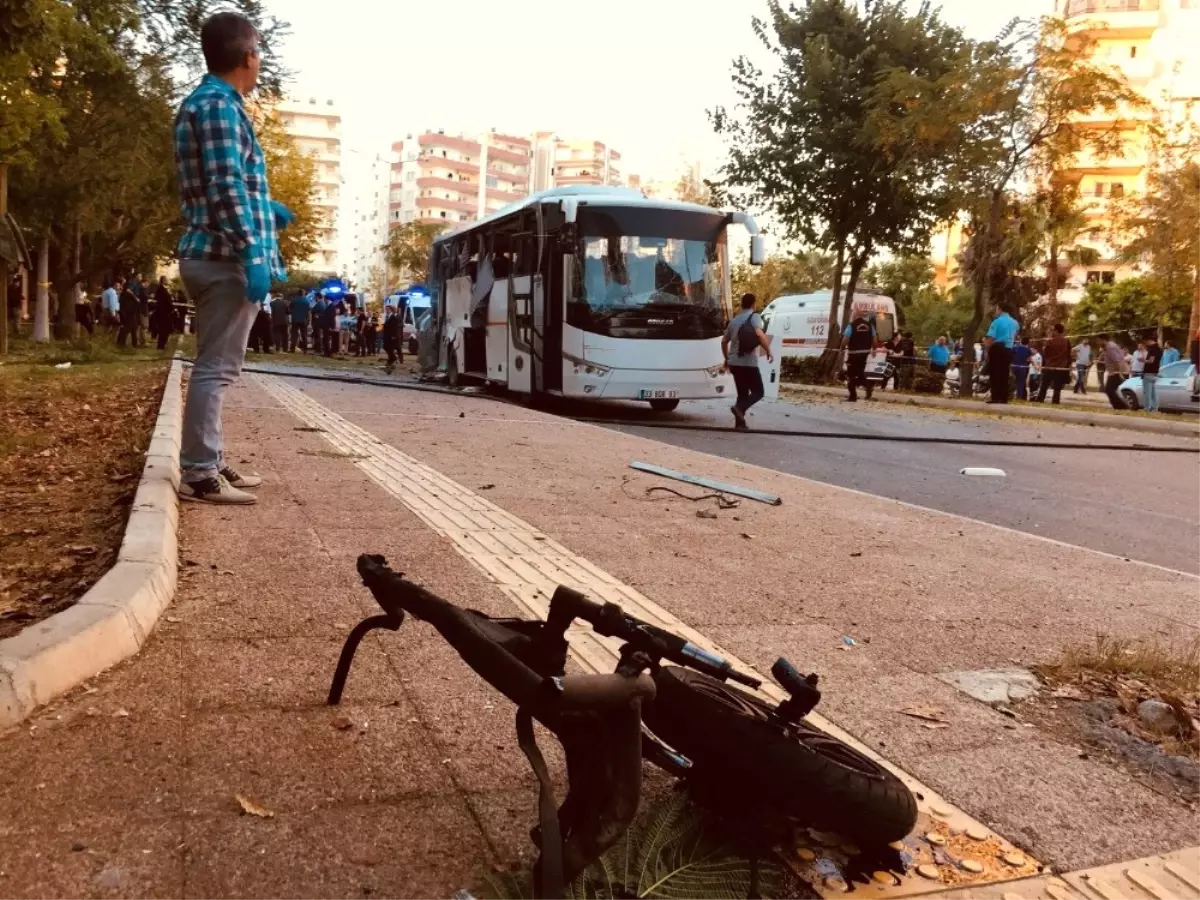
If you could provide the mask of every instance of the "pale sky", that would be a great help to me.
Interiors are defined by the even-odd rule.
[[[268,9],[291,23],[293,33],[283,49],[286,64],[296,73],[289,89],[297,94],[333,98],[343,115],[345,194],[356,193],[361,160],[389,148],[391,141],[410,131],[443,128],[449,133],[496,130],[523,135],[535,130],[554,130],[563,138],[604,140],[622,153],[625,173],[674,180],[689,159],[699,161],[707,174],[719,164],[724,152],[705,115],[709,107],[733,102],[730,74],[732,58],[743,53],[760,54],[761,47],[751,29],[751,16],[765,14],[765,0],[589,0],[448,0],[267,0]],[[944,18],[979,38],[993,35],[1012,15],[1035,16],[1051,10],[1053,0],[944,0]]]

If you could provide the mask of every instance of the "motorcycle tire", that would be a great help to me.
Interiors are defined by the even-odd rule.
[[[680,667],[662,667],[654,676],[657,697],[643,711],[643,720],[654,734],[692,761],[697,772],[714,772],[730,791],[761,799],[764,805],[804,826],[839,834],[864,849],[903,839],[912,831],[917,819],[917,803],[912,793],[894,774],[848,745],[804,723],[784,726],[772,715],[773,708],[753,696],[707,675]]]

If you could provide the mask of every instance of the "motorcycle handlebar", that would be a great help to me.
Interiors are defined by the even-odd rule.
[[[760,680],[736,671],[728,661],[670,632],[639,619],[626,612],[618,605],[610,603],[598,604],[571,588],[559,586],[552,597],[547,623],[564,632],[574,617],[590,623],[598,634],[614,637],[650,654],[696,670],[722,680],[731,680],[755,689],[761,686]]]

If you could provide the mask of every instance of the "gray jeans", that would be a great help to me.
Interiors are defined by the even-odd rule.
[[[237,380],[244,362],[249,334],[259,308],[246,300],[247,282],[243,266],[237,262],[181,260],[180,274],[187,293],[195,306],[194,328],[197,335],[196,361],[190,375],[184,413],[180,461],[183,482],[195,482],[214,476],[224,463],[221,412],[225,390]]]

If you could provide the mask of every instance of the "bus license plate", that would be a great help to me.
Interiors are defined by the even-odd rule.
[[[641,400],[664,399],[676,399],[678,396],[678,390],[650,389],[641,389],[638,396]]]

